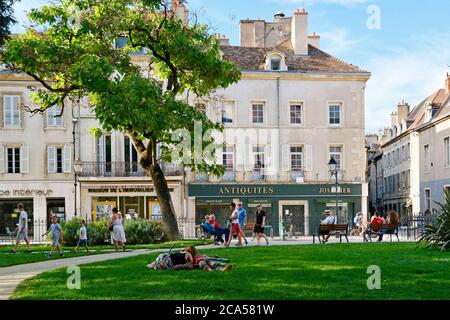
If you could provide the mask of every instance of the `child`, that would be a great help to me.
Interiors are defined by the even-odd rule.
[[[242,242],[241,231],[239,221],[239,214],[235,203],[231,203],[230,208],[233,212],[231,216],[231,232],[232,236],[237,235],[238,239],[238,244],[235,246],[242,246]],[[229,237],[229,240],[226,246],[229,246],[231,242],[232,237]]]
[[[82,246],[86,248],[86,252],[89,252],[89,250],[87,242],[87,230],[85,226],[86,223],[85,220],[81,220],[80,223],[80,233],[79,240],[75,249],[74,250],[75,253],[77,253],[80,246]]]
[[[51,231],[52,237],[52,247],[49,256],[52,256],[54,252],[55,248],[58,248],[59,254],[61,256],[63,256],[63,252],[60,245],[60,241],[62,241],[63,240],[61,227],[56,216],[52,216],[52,223],[49,229],[46,233],[43,234],[43,237],[50,233]]]

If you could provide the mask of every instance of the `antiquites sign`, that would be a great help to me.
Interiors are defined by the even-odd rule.
[[[5,190],[1,190],[0,188],[0,197],[21,197],[46,196],[50,196],[53,192],[53,190],[46,190],[26,189],[21,189]]]

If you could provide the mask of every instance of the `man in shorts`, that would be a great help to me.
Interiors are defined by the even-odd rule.
[[[18,227],[16,230],[17,234],[16,243],[14,249],[11,250],[11,253],[16,253],[21,241],[25,241],[28,250],[26,251],[31,254],[31,249],[28,236],[28,217],[27,213],[24,209],[24,205],[22,203],[18,204],[18,206],[19,211],[20,209],[20,214],[18,223]]]
[[[247,213],[245,209],[244,210],[243,205],[240,201],[237,208],[239,216],[239,221],[241,232],[241,236],[244,240],[245,244],[248,245],[248,242],[245,236],[244,231],[245,226],[247,221]]]

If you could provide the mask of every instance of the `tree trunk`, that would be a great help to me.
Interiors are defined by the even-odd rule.
[[[179,233],[177,221],[168,185],[163,172],[161,168],[157,162],[150,165],[148,171],[152,179],[157,196],[159,201],[163,219],[163,227],[166,238],[171,241],[180,239],[180,233]]]

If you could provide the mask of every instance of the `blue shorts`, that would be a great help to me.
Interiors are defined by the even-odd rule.
[[[21,231],[19,232],[18,232],[17,236],[17,240],[28,240],[28,232],[25,232]]]
[[[58,238],[54,237],[52,237],[52,246],[56,247],[57,246],[59,245],[59,236]]]
[[[85,239],[80,239],[77,244],[79,246],[87,246],[87,240]]]

